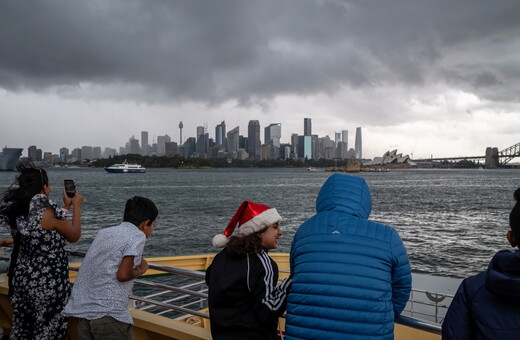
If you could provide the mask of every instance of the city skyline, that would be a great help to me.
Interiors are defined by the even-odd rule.
[[[272,123],[262,128],[258,120],[249,120],[247,134],[241,136],[239,126],[226,132],[226,124],[224,120],[215,126],[215,132],[213,136],[208,133],[211,128],[206,125],[196,127],[195,137],[189,135],[181,145],[183,124],[179,121],[179,143],[175,142],[173,138],[167,134],[158,136],[149,141],[149,131],[140,131],[141,138],[135,138],[135,133],[122,145],[115,148],[90,144],[81,146],[62,146],[57,153],[52,150],[44,150],[35,145],[28,146],[26,156],[31,159],[40,161],[53,155],[59,158],[60,162],[67,162],[69,155],[75,160],[82,159],[94,159],[105,158],[119,154],[164,155],[179,154],[188,157],[195,153],[195,157],[208,157],[210,146],[225,151],[237,152],[240,148],[248,154],[249,158],[315,158],[339,158],[343,159],[353,157],[360,158],[361,152],[361,144],[357,142],[361,137],[361,127],[356,128],[356,150],[352,149],[348,155],[348,130],[343,130],[339,133],[334,133],[335,139],[328,135],[322,136],[312,134],[311,127],[312,118],[303,118],[303,135],[291,132],[291,139],[288,143],[281,140],[283,123]],[[247,139],[245,146],[239,146],[238,137]],[[327,146],[332,147],[332,151],[324,151]],[[269,155],[264,154],[266,145],[268,148]],[[230,155],[217,157],[235,158]],[[290,149],[284,151],[282,147],[289,147]],[[189,149],[179,151],[181,147]],[[263,129],[263,136],[260,134]],[[294,139],[295,135],[299,139]]]
[[[168,134],[175,142],[179,141],[177,123],[184,122],[184,136],[192,136],[197,126],[214,127],[224,120],[229,130],[237,126],[244,132],[250,120],[258,120],[262,128],[271,123],[283,123],[282,142],[289,142],[291,131],[303,135],[301,119],[312,118],[312,134],[334,137],[344,127],[349,130],[350,146],[355,127],[363,126],[363,157],[372,158],[394,148],[418,158],[482,155],[487,147],[506,148],[519,142],[520,110],[520,20],[520,2],[511,0],[492,2],[481,0],[464,0],[453,2],[396,0],[392,1],[323,0],[240,2],[225,0],[217,2],[153,2],[134,0],[131,6],[120,0],[97,2],[55,1],[38,3],[36,11],[32,2],[0,1],[0,31],[4,33],[0,55],[0,145],[10,147],[37,145],[45,150],[57,150],[64,145],[100,145],[116,148],[133,133],[138,140],[140,131],[150,131],[150,137]],[[26,22],[31,22],[31,30],[27,30]]]

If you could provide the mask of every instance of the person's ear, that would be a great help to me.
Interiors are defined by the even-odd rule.
[[[509,242],[512,247],[517,247],[517,241],[515,236],[513,232],[511,230],[507,232],[507,238]]]
[[[144,230],[144,229],[147,225],[148,227],[150,223],[151,224],[150,220],[147,220],[143,221],[139,224],[138,229],[143,230]]]

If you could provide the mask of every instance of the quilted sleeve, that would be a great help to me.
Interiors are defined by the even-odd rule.
[[[394,229],[392,237],[392,252],[394,263],[392,273],[392,300],[395,317],[399,316],[405,307],[410,295],[412,279],[411,276],[411,269],[405,247],[398,233]]]

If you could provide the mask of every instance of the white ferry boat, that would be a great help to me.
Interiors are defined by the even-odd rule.
[[[136,164],[130,164],[126,162],[126,159],[125,162],[121,164],[115,164],[109,167],[104,168],[107,172],[112,173],[145,173],[146,169],[140,165]]]

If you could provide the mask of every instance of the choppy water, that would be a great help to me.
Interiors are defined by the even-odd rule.
[[[309,172],[302,169],[230,169],[194,170],[151,169],[145,174],[109,174],[100,169],[48,169],[52,187],[51,198],[60,202],[63,178],[75,179],[79,191],[85,198],[82,219],[83,228],[81,241],[68,247],[74,250],[86,250],[98,229],[121,222],[125,200],[136,194],[151,198],[159,207],[159,216],[155,231],[147,243],[145,256],[160,256],[216,252],[211,246],[212,235],[221,233],[242,200],[250,200],[276,207],[284,219],[284,233],[279,245],[279,251],[289,252],[293,234],[300,224],[315,213],[315,198],[322,184],[331,173],[325,172]],[[359,173],[367,180],[372,192],[373,206],[371,219],[394,226],[399,231],[407,248],[414,271],[445,276],[464,277],[485,269],[491,257],[497,250],[509,247],[505,237],[508,228],[508,215],[514,203],[513,192],[520,184],[520,170],[401,170],[385,173]],[[16,172],[0,172],[0,191],[4,191],[14,179]],[[0,235],[7,236],[6,231],[0,231]]]

